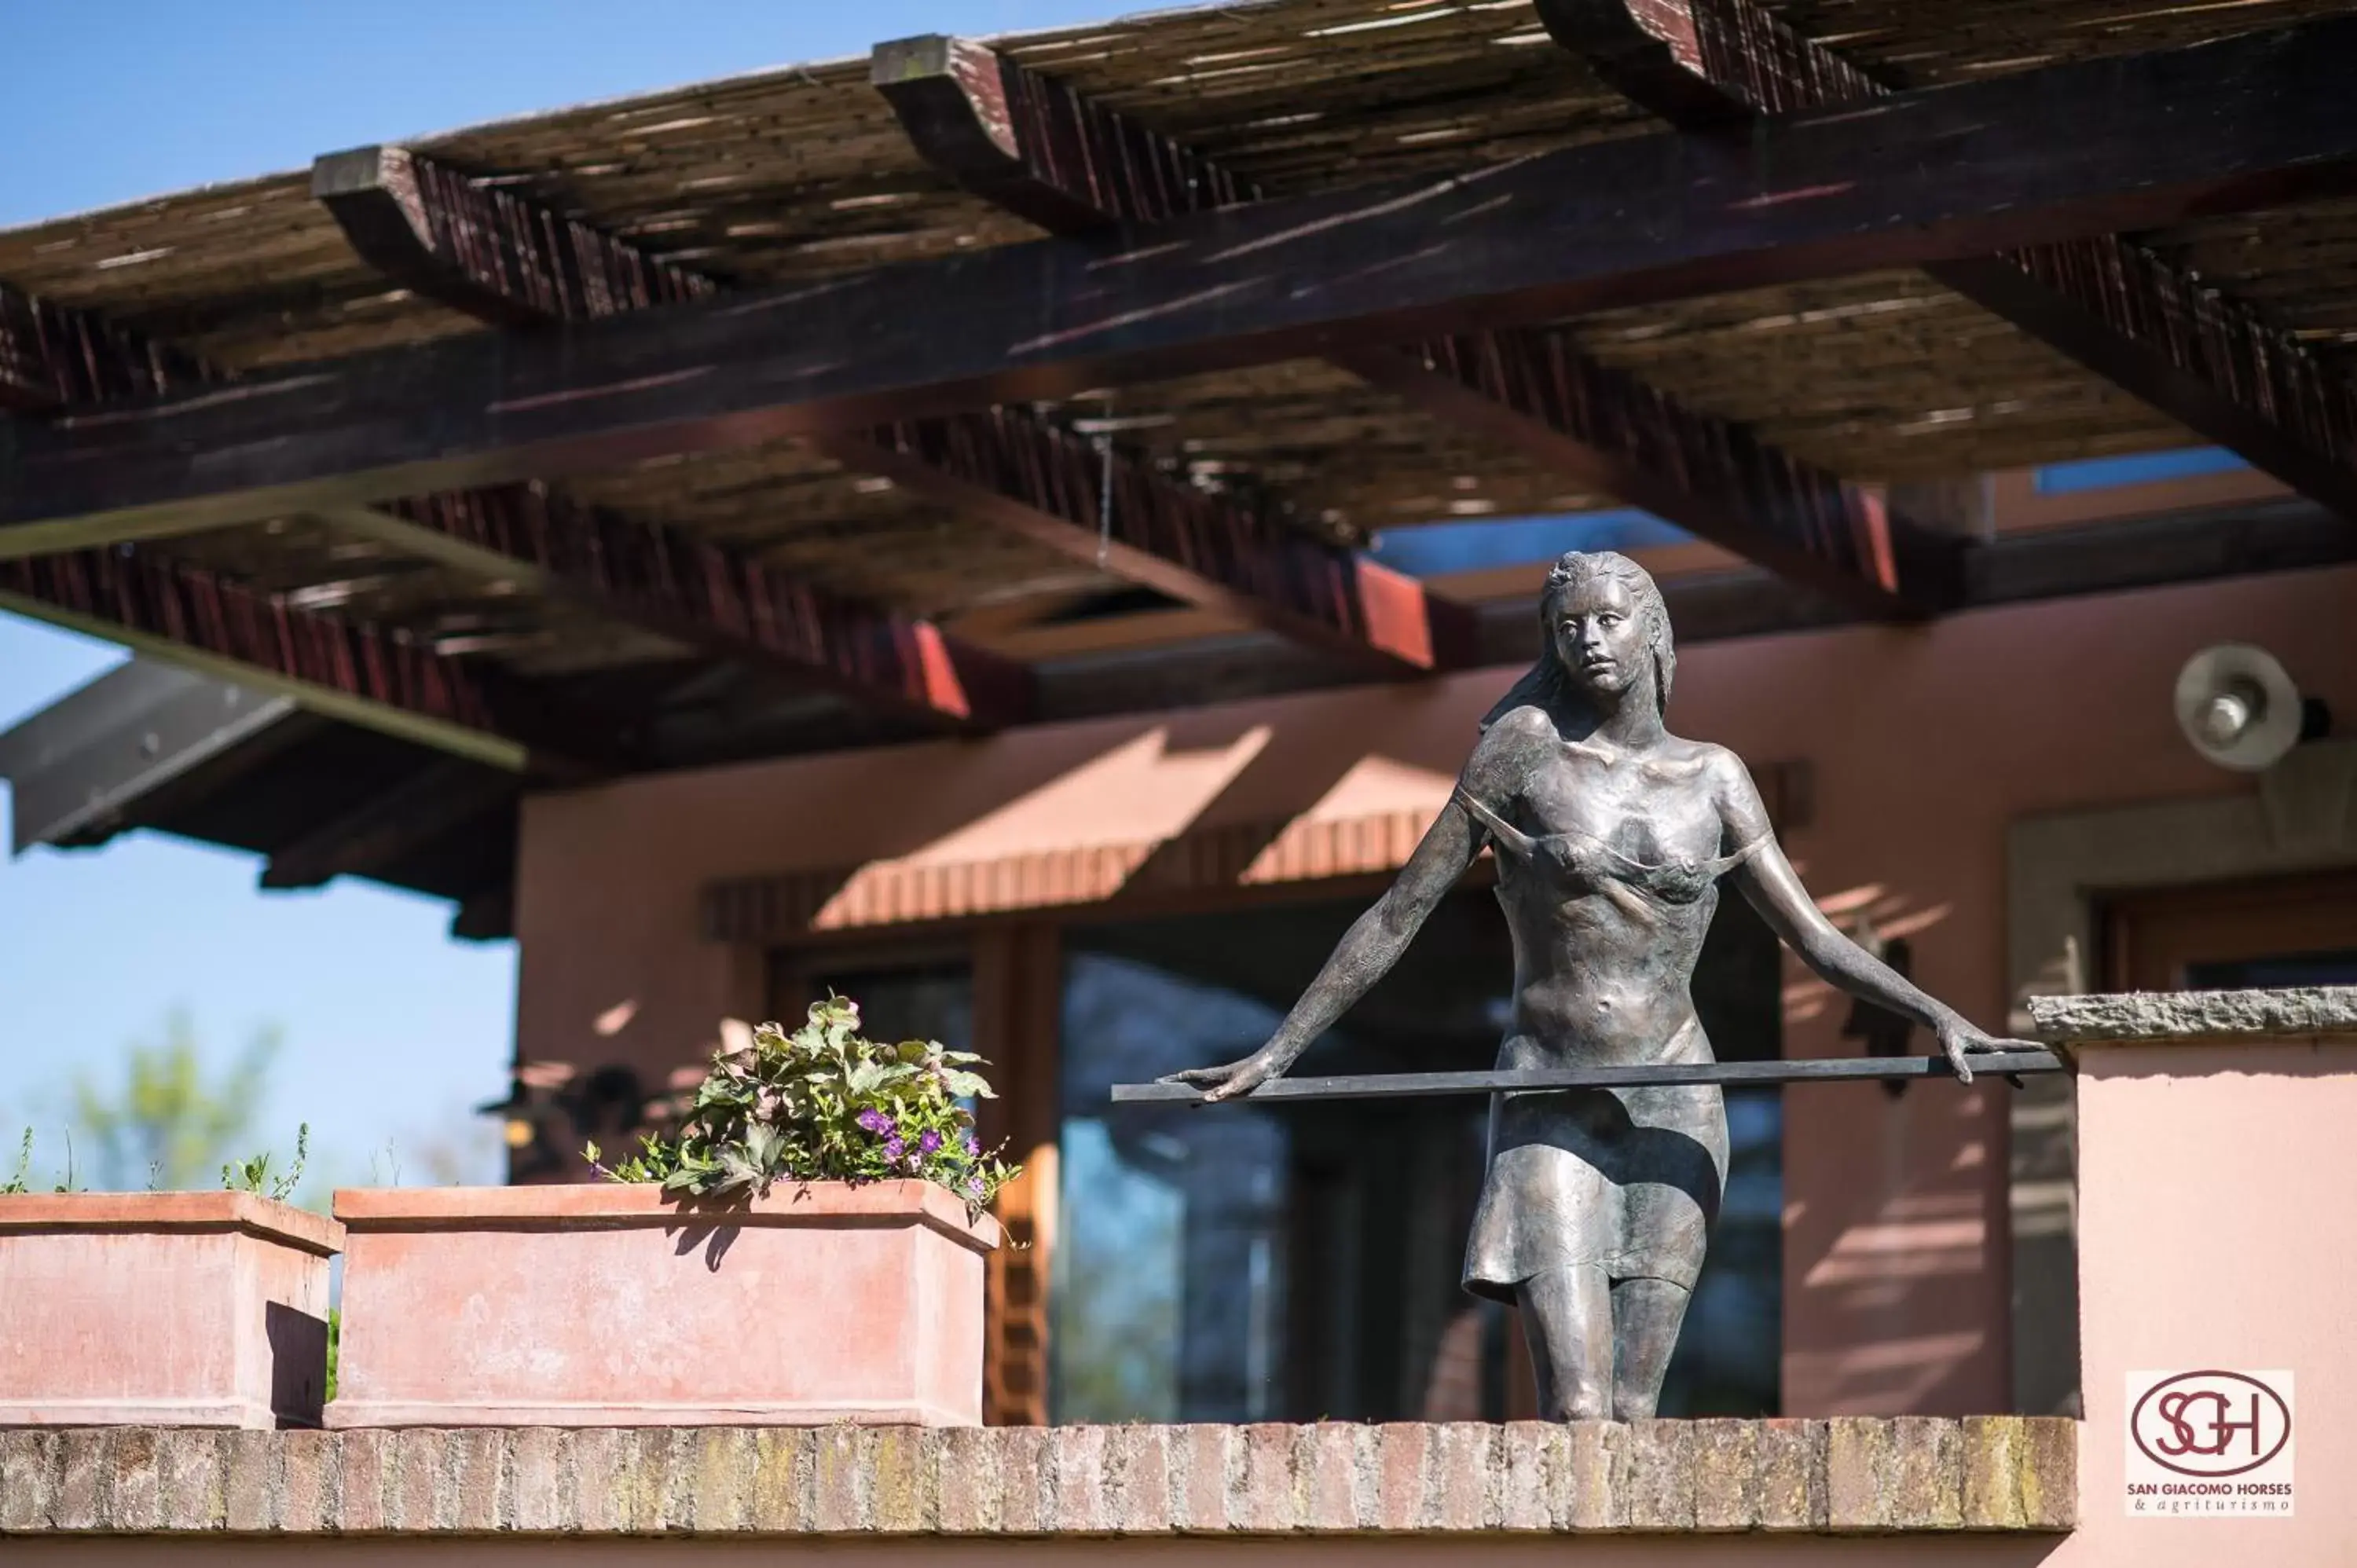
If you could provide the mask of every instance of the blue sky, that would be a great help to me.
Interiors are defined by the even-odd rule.
[[[1116,0],[868,0],[858,6],[779,0],[410,0],[393,11],[305,0],[55,0],[10,9],[0,133],[0,226],[12,226],[214,181],[307,166],[317,153],[780,64],[861,54],[876,41],[926,31],[985,33],[1063,25],[1126,9]],[[319,1163],[338,1180],[367,1179],[372,1152],[392,1144],[404,1180],[421,1180],[437,1151],[496,1180],[496,1144],[467,1108],[502,1090],[511,1037],[513,946],[452,943],[447,905],[345,882],[308,894],[261,894],[254,858],[142,833],[93,852],[38,852],[0,865],[0,1134],[31,1122],[52,1150],[67,1084],[77,1069],[113,1071],[127,1041],[159,1035],[170,1009],[187,1008],[214,1059],[230,1058],[260,1026],[275,1025],[285,1036],[270,1101],[260,1109],[267,1140],[289,1147],[296,1122],[310,1122]],[[105,670],[119,650],[0,613],[0,729]]]

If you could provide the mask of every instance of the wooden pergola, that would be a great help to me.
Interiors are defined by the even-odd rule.
[[[468,929],[500,930],[517,790],[531,785],[1438,671],[1528,656],[1530,601],[1455,602],[1365,553],[1376,532],[1458,519],[1637,506],[1753,564],[1666,584],[1689,638],[1868,618],[1920,620],[1988,602],[2357,557],[2357,413],[2344,360],[2357,324],[2357,15],[2309,0],[2185,7],[2107,0],[1252,0],[993,40],[907,38],[861,59],[786,69],[317,159],[314,166],[0,234],[0,604],[287,701],[285,722],[206,754],[192,830],[269,853],[276,886],[368,874],[466,900]],[[2077,457],[2210,443],[2229,448],[2302,498],[2294,507],[2035,540],[1977,539],[1910,506],[1923,482]],[[1091,652],[1055,652],[1039,629],[1086,619]],[[129,810],[73,827],[83,839],[145,819]]]

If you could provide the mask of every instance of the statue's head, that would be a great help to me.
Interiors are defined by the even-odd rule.
[[[1539,602],[1539,620],[1546,651],[1480,721],[1482,730],[1516,707],[1534,705],[1550,708],[1568,701],[1586,706],[1613,703],[1633,688],[1650,690],[1659,711],[1665,713],[1675,671],[1675,652],[1665,603],[1652,576],[1633,561],[1612,552],[1570,553],[1562,555],[1549,571]]]
[[[1540,624],[1551,655],[1569,687],[1597,701],[1614,703],[1641,682],[1649,682],[1659,711],[1666,711],[1675,669],[1675,653],[1665,602],[1652,577],[1633,561],[1613,552],[1570,553],[1561,556],[1549,572],[1540,600]]]

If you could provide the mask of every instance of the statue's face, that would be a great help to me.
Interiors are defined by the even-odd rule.
[[[1651,678],[1652,655],[1642,612],[1628,587],[1615,576],[1595,576],[1561,591],[1555,602],[1552,634],[1555,653],[1575,683],[1598,697],[1619,697],[1639,681]]]

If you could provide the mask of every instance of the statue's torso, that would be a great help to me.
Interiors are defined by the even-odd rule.
[[[1717,878],[1726,865],[1724,820],[1705,748],[1672,740],[1651,757],[1598,755],[1598,749],[1544,737],[1528,746],[1513,798],[1488,803],[1533,841],[1519,854],[1500,845],[1498,897],[1512,931],[1516,964],[1515,1015],[1499,1064],[1509,1068],[1707,1059],[1708,1048],[1694,1021],[1689,983],[1717,903]]]

